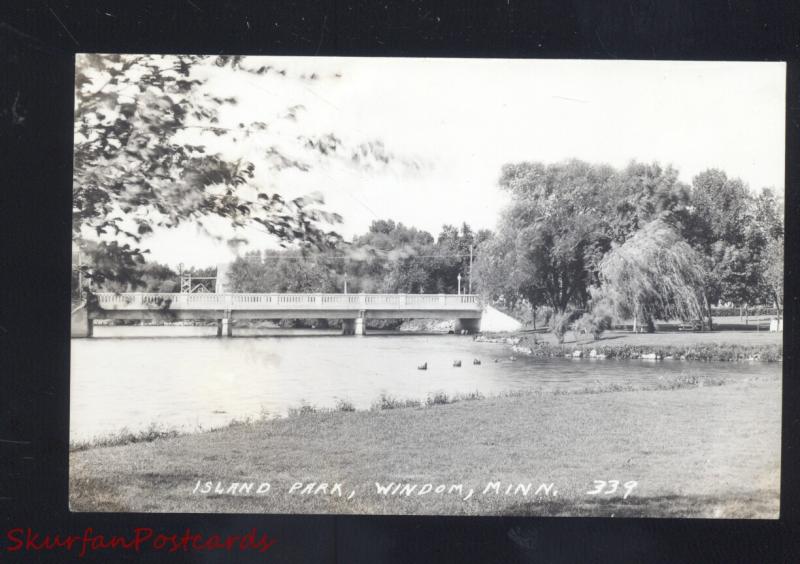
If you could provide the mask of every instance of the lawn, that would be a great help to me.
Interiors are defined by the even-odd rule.
[[[695,385],[669,390],[605,391],[600,393],[515,395],[425,407],[372,411],[314,413],[233,426],[220,430],[121,446],[92,448],[70,453],[70,505],[75,511],[435,514],[593,515],[614,516],[769,518],[778,517],[781,410],[781,381],[777,375],[715,385]],[[234,482],[256,484],[250,493],[192,493],[198,483],[221,481],[224,490]],[[375,482],[417,485],[410,495],[378,495]],[[315,494],[289,493],[294,483],[311,484]],[[601,495],[587,494],[596,488],[595,479],[607,482]],[[622,499],[623,485],[636,481],[628,498]],[[253,492],[265,481],[271,486],[263,496]],[[337,482],[343,495],[329,495]],[[554,484],[549,488],[535,492],[541,484]],[[419,495],[427,483],[432,491]]]

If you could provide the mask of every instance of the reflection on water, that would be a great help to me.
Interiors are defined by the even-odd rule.
[[[272,330],[268,336],[254,336],[255,330],[237,329],[235,338],[215,338],[216,327],[95,327],[95,339],[72,339],[71,384],[71,440],[82,440],[127,429],[136,431],[155,423],[166,428],[192,430],[223,425],[233,420],[262,414],[281,415],[304,402],[321,407],[333,407],[338,399],[348,400],[359,409],[367,408],[382,392],[398,398],[422,399],[438,390],[451,394],[478,391],[487,395],[513,390],[565,390],[603,383],[627,383],[651,380],[663,374],[675,374],[689,370],[733,378],[756,374],[780,374],[780,366],[762,363],[705,363],[551,359],[510,358],[510,350],[504,345],[473,342],[472,337],[449,335],[374,334],[363,337],[342,337],[338,331]],[[453,360],[462,360],[462,368],[453,368]],[[427,371],[416,370],[425,361],[428,365]],[[481,365],[472,365],[475,358],[481,359]]]

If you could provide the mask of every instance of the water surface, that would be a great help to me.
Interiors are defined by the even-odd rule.
[[[234,419],[283,414],[304,402],[319,407],[333,407],[339,399],[351,402],[357,409],[366,409],[383,393],[402,399],[423,399],[438,391],[453,394],[479,391],[485,395],[520,390],[567,390],[608,383],[638,383],[685,372],[734,378],[780,373],[780,365],[761,363],[713,363],[670,361],[663,362],[518,358],[510,360],[511,350],[505,345],[474,342],[470,336],[440,335],[373,334],[360,337],[340,335],[338,331],[273,330],[266,336],[254,336],[255,330],[237,329],[235,338],[215,338],[215,327],[176,327],[98,326],[92,339],[72,339],[71,382],[71,440],[83,440],[118,432],[124,428],[134,432],[155,425],[187,431],[224,425]],[[418,370],[417,365],[427,362],[427,371]],[[461,368],[453,367],[453,360],[462,360]],[[476,357],[482,364],[472,365]]]

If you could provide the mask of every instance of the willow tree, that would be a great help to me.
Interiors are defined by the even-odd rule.
[[[599,263],[599,277],[605,294],[611,298],[618,316],[633,319],[635,331],[637,322],[644,323],[650,332],[655,330],[654,319],[676,319],[687,320],[701,318],[708,305],[703,302],[703,285],[706,274],[704,270],[702,258],[675,230],[662,221],[657,220],[645,225],[621,245],[615,244]]]

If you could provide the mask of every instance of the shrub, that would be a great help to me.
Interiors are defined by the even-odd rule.
[[[688,373],[684,372],[679,375],[664,379],[657,384],[657,389],[666,390],[674,390],[695,387],[718,386],[724,385],[727,381],[725,378],[717,376],[708,376],[696,373]]]
[[[485,399],[485,396],[481,392],[476,390],[476,391],[464,394],[460,394],[457,396],[457,400],[469,401],[480,400]]]
[[[333,410],[343,412],[352,412],[356,411],[355,407],[350,401],[342,399],[338,399]]]
[[[372,403],[371,410],[381,410],[396,409],[406,407],[420,407],[421,403],[419,400],[410,399],[400,400],[386,394],[382,393],[376,401]]]
[[[551,318],[551,331],[556,338],[558,343],[561,344],[564,342],[564,337],[569,328],[571,320],[569,313],[565,312],[566,313],[555,313]]]
[[[429,395],[426,399],[426,406],[439,405],[444,405],[452,402],[452,401],[445,392],[437,392],[433,395]]]
[[[563,344],[565,334],[571,327],[573,323],[583,312],[580,310],[574,310],[561,313],[554,313],[551,319],[551,331],[556,338],[559,344]]]
[[[462,401],[471,401],[484,399],[485,397],[482,393],[476,390],[477,391],[466,393],[461,393],[450,396],[444,392],[437,392],[431,395],[426,398],[426,406],[430,407],[436,405],[443,405],[456,403]]]
[[[609,313],[592,311],[592,312],[583,314],[575,323],[575,331],[582,334],[591,334],[594,340],[598,340],[603,332],[611,328],[613,318]]]
[[[300,406],[296,408],[290,408],[288,411],[288,416],[291,417],[301,416],[316,413],[318,411],[316,407],[307,403],[304,401],[302,401]]]

